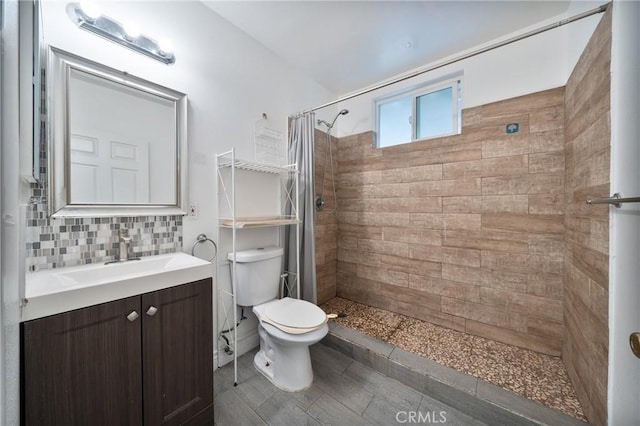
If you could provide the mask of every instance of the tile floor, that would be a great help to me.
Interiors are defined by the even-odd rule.
[[[345,317],[334,319],[337,323],[393,345],[405,350],[428,358],[438,363],[489,382],[582,420],[586,420],[564,367],[560,358],[547,355],[460,332],[394,313],[336,297],[320,306],[328,313],[345,313]]]
[[[484,424],[426,395],[420,393],[391,378],[385,376],[343,354],[321,344],[310,347],[314,372],[314,383],[308,391],[293,393],[280,391],[258,372],[253,365],[255,350],[238,358],[238,386],[233,387],[233,364],[228,364],[214,373],[214,402],[215,424],[222,426],[271,425],[276,426],[326,425],[343,426],[372,425],[387,425],[407,423],[411,412],[422,415],[422,424],[445,424],[451,426],[483,426]]]

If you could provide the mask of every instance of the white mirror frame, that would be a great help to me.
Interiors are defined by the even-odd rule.
[[[90,217],[186,215],[187,147],[187,95],[92,61],[80,57],[50,46],[47,52],[47,70],[46,74],[47,86],[48,146],[48,196],[49,216],[54,217]],[[69,92],[68,86],[71,69],[77,70],[162,97],[175,102],[176,120],[176,204],[70,204],[70,129],[68,111]]]

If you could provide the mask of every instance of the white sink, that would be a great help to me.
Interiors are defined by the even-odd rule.
[[[47,270],[26,274],[25,297],[28,301],[22,312],[22,322],[101,303],[133,296],[211,277],[213,272],[211,263],[184,253],[173,253],[162,255],[145,257],[140,260],[120,263],[87,265]]]

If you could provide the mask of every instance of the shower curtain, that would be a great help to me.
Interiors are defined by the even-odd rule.
[[[315,252],[314,213],[314,180],[313,159],[315,114],[311,112],[291,120],[289,136],[288,159],[289,164],[297,164],[299,172],[299,190],[295,195],[299,201],[299,217],[301,221],[299,237],[300,241],[300,270],[296,271],[296,235],[295,228],[291,226],[285,227],[285,250],[284,263],[285,271],[296,273],[300,282],[300,298],[313,303],[317,304],[317,292]],[[290,295],[295,297],[295,286]],[[296,185],[290,181],[289,185]]]

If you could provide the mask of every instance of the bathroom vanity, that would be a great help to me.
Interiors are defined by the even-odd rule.
[[[68,301],[76,299],[74,293],[112,292],[109,301],[25,321],[21,325],[22,357],[22,424],[27,425],[186,425],[213,424],[213,374],[212,281],[209,263],[180,253],[166,256],[152,256],[145,267],[145,260],[121,264],[64,268],[69,271],[34,273],[35,279],[27,280],[27,293],[43,306],[56,305],[55,298],[66,292]],[[78,287],[51,293],[53,303],[45,303],[47,295],[35,295],[38,280],[48,277],[53,281],[70,272],[91,282],[90,275],[104,283]],[[29,306],[25,310],[36,308],[35,316],[42,312],[37,305]],[[159,263],[165,265],[164,271],[158,268]],[[181,276],[189,281],[178,283]],[[29,281],[34,285],[30,294]]]

